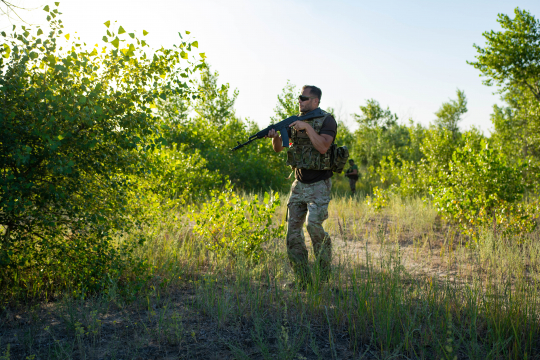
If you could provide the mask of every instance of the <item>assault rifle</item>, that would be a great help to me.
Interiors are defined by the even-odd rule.
[[[245,146],[258,139],[263,138],[268,135],[269,131],[273,129],[280,132],[283,144],[283,147],[289,147],[289,138],[287,130],[292,123],[296,121],[303,121],[308,120],[319,117],[324,116],[323,111],[319,108],[318,108],[302,116],[292,116],[281,121],[275,124],[273,124],[253,135],[249,137],[247,142],[243,143],[238,142],[238,145],[231,150],[234,151],[239,149]]]

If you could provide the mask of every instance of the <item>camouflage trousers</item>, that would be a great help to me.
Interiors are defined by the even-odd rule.
[[[287,253],[292,266],[300,280],[307,282],[311,281],[310,271],[308,265],[308,252],[305,243],[303,227],[307,214],[307,229],[311,239],[315,255],[320,265],[319,267],[323,280],[329,276],[332,255],[331,246],[331,240],[328,234],[324,230],[322,224],[328,217],[328,204],[330,200],[331,188],[331,178],[311,184],[305,184],[295,180],[291,188],[291,192],[288,203]]]

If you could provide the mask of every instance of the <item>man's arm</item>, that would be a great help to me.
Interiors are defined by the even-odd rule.
[[[303,121],[296,121],[290,125],[290,128],[294,126],[296,130],[305,130],[312,144],[315,148],[318,151],[322,154],[326,154],[332,143],[333,139],[332,135],[324,134],[319,135],[310,125]]]
[[[283,150],[282,139],[278,132],[273,129],[271,129],[268,134],[267,137],[272,138],[272,142],[273,150],[278,153],[279,152],[280,152]]]

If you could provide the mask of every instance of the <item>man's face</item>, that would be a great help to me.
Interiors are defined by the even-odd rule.
[[[311,111],[315,109],[319,106],[319,99],[315,98],[310,98],[309,100],[303,101],[299,100],[299,108],[300,112],[307,112]],[[303,90],[302,95],[304,96],[311,97],[313,96],[308,88],[307,88]]]

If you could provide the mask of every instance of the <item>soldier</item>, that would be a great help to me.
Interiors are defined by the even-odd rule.
[[[287,253],[292,266],[296,274],[298,285],[302,288],[311,283],[311,276],[308,264],[308,253],[305,243],[303,227],[307,214],[307,228],[319,266],[322,281],[328,280],[330,271],[332,254],[330,237],[325,231],[321,223],[328,218],[328,204],[330,200],[332,170],[330,170],[330,152],[327,153],[337,134],[337,124],[332,115],[318,109],[322,93],[320,89],[314,86],[307,85],[302,88],[302,93],[299,97],[299,106],[300,116],[313,111],[321,111],[321,117],[305,121],[296,121],[290,125],[289,137],[292,143],[288,151],[288,157],[287,164],[293,168],[295,175],[295,180],[292,185],[288,205]],[[272,138],[272,145],[275,152],[283,151],[281,136],[274,130],[270,130],[267,137]]]
[[[349,183],[352,194],[353,195],[355,194],[356,188],[356,182],[358,181],[359,177],[358,167],[354,164],[354,160],[353,159],[349,159],[349,169],[346,170],[345,176],[349,178]]]

